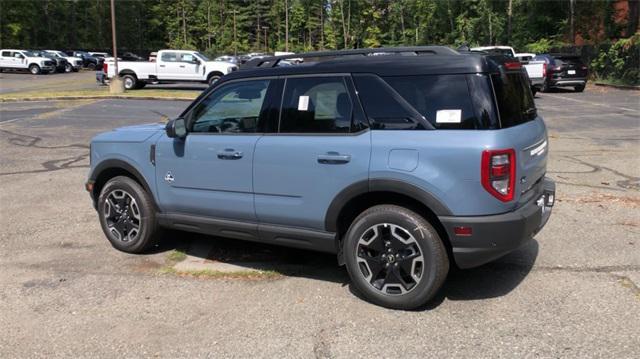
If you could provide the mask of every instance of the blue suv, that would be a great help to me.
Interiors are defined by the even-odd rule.
[[[140,254],[158,239],[163,228],[169,228],[333,253],[347,269],[354,287],[373,303],[392,308],[411,309],[425,305],[441,287],[451,267],[470,268],[485,264],[515,249],[535,235],[548,220],[554,200],[555,184],[545,176],[548,153],[547,132],[542,118],[538,117],[526,73],[515,60],[500,56],[458,52],[446,47],[424,47],[334,51],[255,59],[203,92],[179,117],[166,123],[126,127],[96,136],[91,143],[91,167],[86,187],[91,195],[104,232],[115,249]],[[291,57],[306,59],[303,64],[282,67],[280,62]]]

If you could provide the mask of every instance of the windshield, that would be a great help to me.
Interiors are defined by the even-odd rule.
[[[203,54],[199,52],[195,52],[195,55],[201,59],[201,60],[205,61],[209,61],[209,58]]]
[[[515,126],[535,119],[537,115],[532,93],[530,88],[528,79],[521,72],[505,73],[492,75],[491,77],[495,93],[500,117],[501,127],[504,128]]]

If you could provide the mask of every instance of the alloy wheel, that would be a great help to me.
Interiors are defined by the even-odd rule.
[[[395,224],[381,223],[370,227],[365,231],[357,243],[356,258],[360,272],[366,281],[375,289],[387,295],[400,295],[408,293],[418,285],[423,276],[425,266],[423,254],[418,243],[408,230]]]
[[[127,192],[123,190],[118,189],[111,191],[107,196],[103,208],[103,215],[105,219],[109,233],[116,239],[123,242],[131,242],[137,239],[140,233],[142,222],[140,209],[135,199]]]

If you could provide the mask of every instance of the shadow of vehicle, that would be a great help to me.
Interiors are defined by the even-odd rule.
[[[365,300],[351,285],[346,269],[338,266],[335,255],[245,241],[235,240],[177,231],[169,231],[163,240],[153,249],[152,253],[160,253],[175,249],[206,260],[232,264],[252,270],[273,270],[285,276],[300,277],[337,283],[347,286],[353,294]],[[445,299],[457,301],[489,299],[506,295],[516,288],[531,270],[538,256],[539,246],[537,241],[533,239],[517,250],[495,261],[477,268],[463,270],[452,268],[444,285],[434,299],[418,310],[428,310],[437,308]],[[191,250],[199,247],[211,248],[204,253]]]

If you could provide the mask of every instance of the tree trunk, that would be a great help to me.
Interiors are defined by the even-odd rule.
[[[633,36],[638,30],[639,21],[640,17],[640,4],[639,0],[628,0],[628,19],[627,23],[626,36],[629,37]]]
[[[187,41],[186,19],[186,11],[184,3],[182,5],[182,14],[183,32],[183,44],[186,45]]]
[[[347,47],[347,30],[345,21],[344,10],[344,0],[342,0],[340,1],[341,5],[341,16],[343,32],[344,48],[345,50]]]
[[[508,0],[507,15],[507,34],[506,43],[509,44],[511,39],[512,31],[512,24],[513,4],[513,0]]]
[[[288,0],[285,0],[285,51],[288,52],[289,50],[289,25],[288,6]]]
[[[570,30],[570,42],[571,44],[575,44],[575,18],[574,20],[575,14],[575,0],[570,0],[570,16],[569,20]]]
[[[401,22],[402,38],[402,42],[405,47],[406,45],[406,35],[405,31],[406,31],[405,27],[404,16],[403,6],[401,2],[400,4],[400,18]]]
[[[321,38],[320,49],[323,50],[324,50],[324,0],[320,0],[320,5],[321,3],[320,10],[320,32]]]

